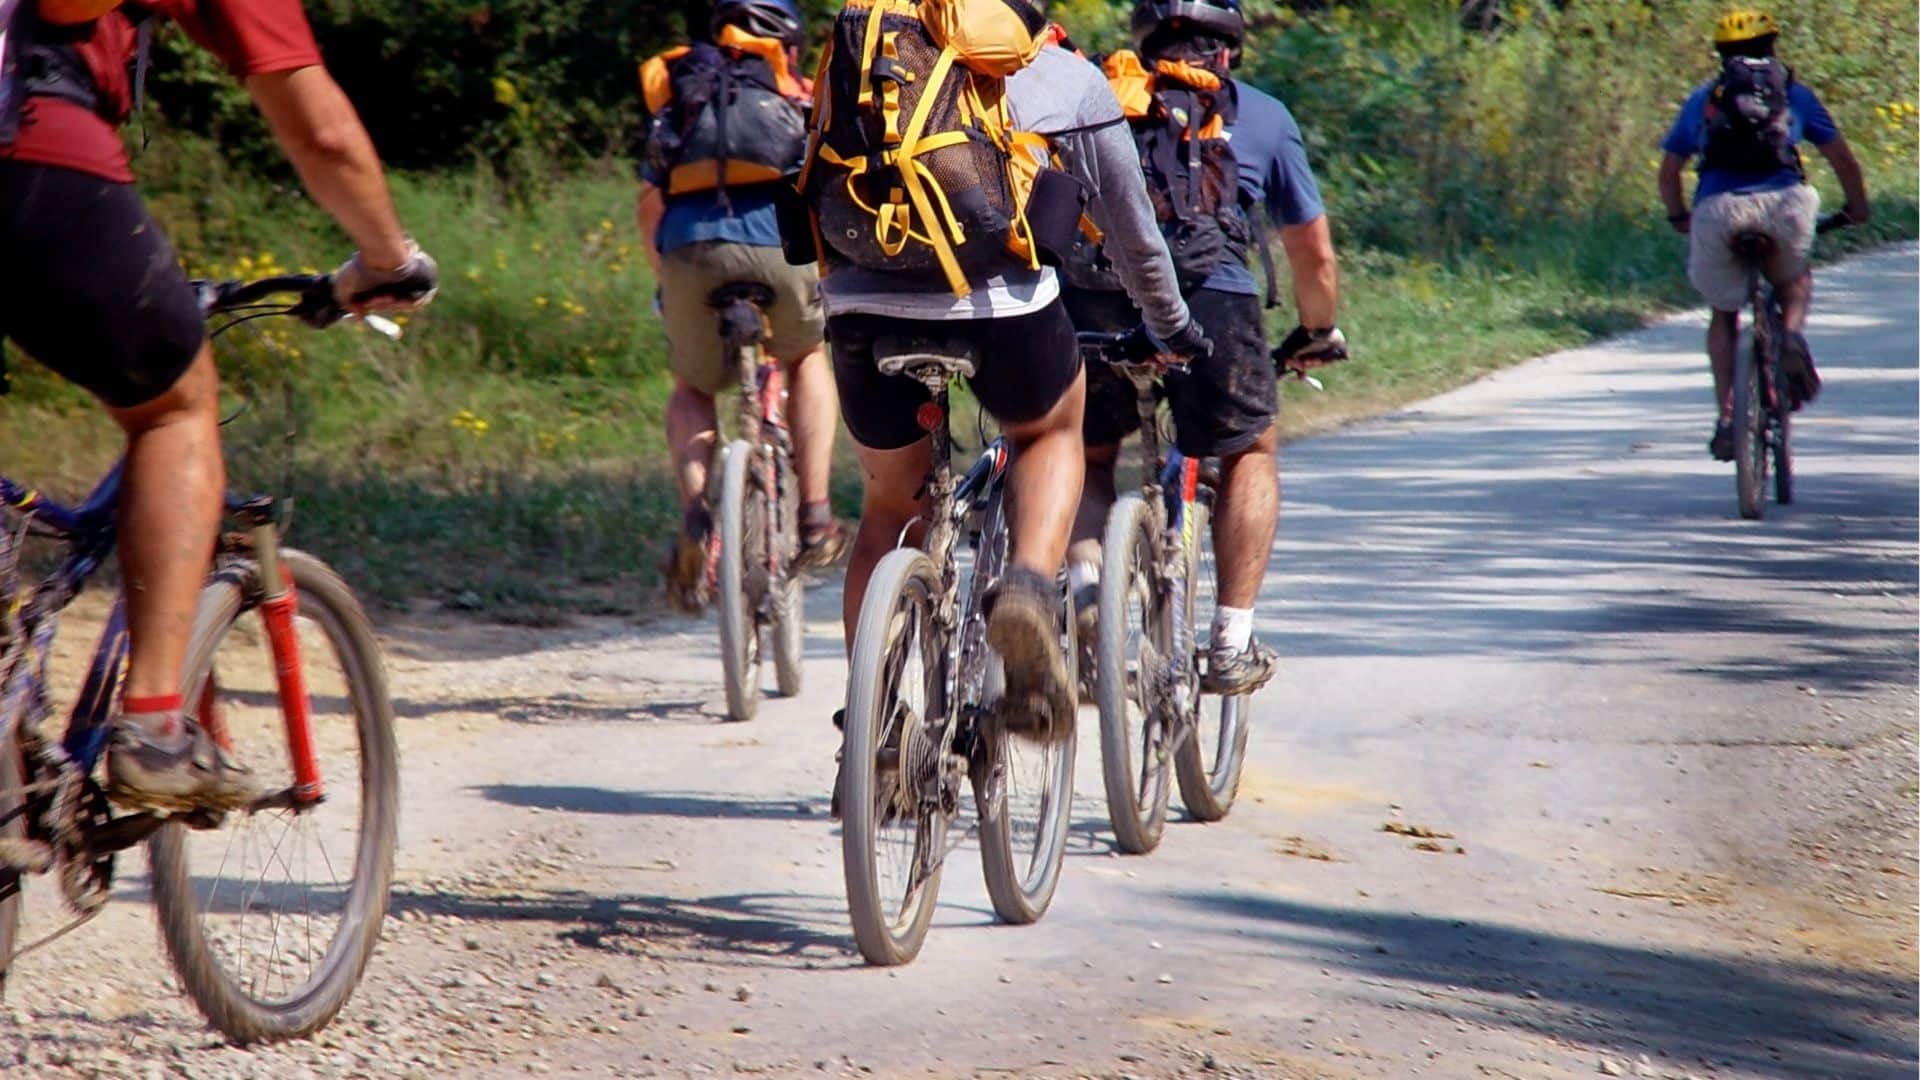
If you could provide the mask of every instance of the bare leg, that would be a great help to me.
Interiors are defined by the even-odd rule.
[[[127,434],[127,461],[119,522],[120,561],[125,577],[131,655],[125,694],[134,698],[170,697],[180,692],[186,650],[199,594],[209,572],[222,507],[225,477],[219,439],[218,379],[210,347],[204,348],[176,385],[154,401],[134,408],[108,410]]]
[[[1073,529],[1069,559],[1098,565],[1101,557],[1100,546],[1107,518],[1117,497],[1116,465],[1120,447],[1116,444],[1085,446],[1085,476],[1081,498]]]
[[[1809,270],[1798,278],[1777,288],[1777,294],[1781,302],[1785,327],[1791,331],[1800,332],[1804,330],[1809,313],[1814,290],[1813,273]]]
[[[1085,380],[1083,371],[1049,412],[1036,420],[1015,424],[1002,423],[1014,450],[1007,483],[1012,563],[1035,572],[1051,580],[1063,564],[1081,494],[1086,465],[1085,450],[1081,435],[1085,396]]]
[[[1281,500],[1277,467],[1277,429],[1270,426],[1249,449],[1222,459],[1222,481],[1213,528],[1218,567],[1219,606],[1235,608],[1253,608],[1272,552]]]
[[[666,416],[666,433],[683,508],[689,507],[705,496],[708,480],[708,466],[716,439],[717,419],[713,397],[677,378],[669,399]]]
[[[924,519],[929,505],[923,491],[929,468],[931,445],[926,439],[898,450],[876,450],[854,443],[863,478],[863,508],[847,571],[843,596],[843,624],[846,649],[851,650],[868,581],[876,564],[897,545],[903,530],[916,519]]]
[[[1707,334],[1707,343],[1720,419],[1732,416],[1732,385],[1733,369],[1738,342],[1740,316],[1738,311],[1726,312],[1715,310]]]
[[[789,392],[786,417],[792,430],[801,503],[816,503],[828,499],[838,400],[832,369],[824,345],[788,364]]]

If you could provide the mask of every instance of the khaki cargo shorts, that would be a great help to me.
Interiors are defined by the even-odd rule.
[[[1739,312],[1747,303],[1747,268],[1732,247],[1735,237],[1744,232],[1759,232],[1774,240],[1773,256],[1763,271],[1776,286],[1795,280],[1807,271],[1820,203],[1818,192],[1811,185],[1802,184],[1778,190],[1747,194],[1729,193],[1711,196],[1696,205],[1691,215],[1688,275],[1693,284],[1715,310]]]
[[[790,360],[805,355],[823,343],[824,318],[819,302],[815,268],[789,266],[780,248],[714,241],[691,244],[663,254],[660,271],[661,303],[674,373],[698,391],[718,395],[733,383],[735,377],[719,335],[717,312],[707,304],[711,292],[724,285],[739,282],[761,283],[774,291],[775,299],[767,314],[771,332],[768,350],[773,357]]]

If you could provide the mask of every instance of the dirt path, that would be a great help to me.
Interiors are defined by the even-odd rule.
[[[366,984],[340,1022],[312,1043],[247,1052],[222,1046],[169,986],[135,857],[123,866],[122,903],[63,943],[21,961],[0,1016],[0,1069],[32,1077],[652,1075],[1443,1077],[1911,1077],[1915,1070],[1916,351],[1915,250],[1909,247],[1826,272],[1813,340],[1830,388],[1796,430],[1803,500],[1756,525],[1735,519],[1730,469],[1708,462],[1697,317],[1517,368],[1409,411],[1288,449],[1288,510],[1263,626],[1289,663],[1259,705],[1243,802],[1223,825],[1176,824],[1152,858],[1118,858],[1105,831],[1094,735],[1085,732],[1070,867],[1052,913],[1032,929],[994,926],[969,847],[957,853],[927,951],[902,971],[861,968],[845,927],[837,830],[825,817],[842,669],[829,592],[813,596],[807,692],[738,727],[717,720],[717,655],[708,626],[588,624],[555,633],[423,618],[387,628],[405,759],[405,809],[394,919]],[[1453,833],[1437,853],[1382,828],[1390,822]],[[56,925],[50,889],[33,889],[28,933]]]

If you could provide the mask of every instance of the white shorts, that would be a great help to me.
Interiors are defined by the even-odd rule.
[[[1715,310],[1737,312],[1747,305],[1747,268],[1732,246],[1740,233],[1757,232],[1773,238],[1773,254],[1763,271],[1775,286],[1794,281],[1807,271],[1820,203],[1819,195],[1811,185],[1801,184],[1779,190],[1746,194],[1728,193],[1711,196],[1697,203],[1691,215],[1688,274],[1693,285]]]

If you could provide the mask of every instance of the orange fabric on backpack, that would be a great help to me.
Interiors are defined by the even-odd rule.
[[[1155,73],[1157,77],[1167,77],[1199,90],[1216,91],[1222,87],[1223,81],[1217,74],[1203,67],[1180,61],[1160,60],[1155,64]]]
[[[1130,50],[1122,49],[1110,54],[1103,65],[1104,72],[1122,107],[1124,116],[1130,120],[1144,119],[1151,111],[1152,77],[1146,70],[1137,54]]]
[[[49,23],[60,25],[72,25],[93,21],[120,7],[123,0],[37,0],[37,10],[40,18]]]

